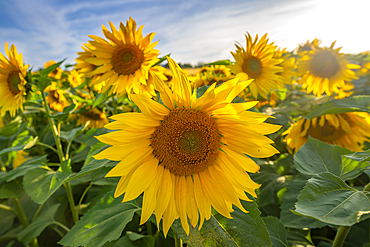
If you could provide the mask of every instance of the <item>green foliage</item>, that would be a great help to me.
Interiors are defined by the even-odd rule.
[[[305,118],[310,119],[326,114],[333,114],[359,111],[370,112],[370,96],[366,95],[366,96],[362,95],[360,96],[354,96],[338,100],[334,100],[328,101],[324,103],[308,114],[304,116]]]
[[[118,239],[126,225],[131,221],[136,211],[140,210],[140,207],[134,201],[123,203],[121,204],[122,198],[114,199],[112,192],[107,194],[102,200],[82,217],[59,243],[59,244],[69,246],[94,246],[98,247],[101,246],[107,242]],[[79,239],[75,239],[77,235]]]
[[[298,171],[304,174],[310,175],[314,175],[319,173],[328,171],[344,180],[348,180],[353,179],[360,175],[366,168],[370,166],[368,163],[347,158],[352,152],[346,149],[336,146],[329,145],[316,139],[309,137],[305,145],[299,150],[295,156],[295,164]]]
[[[287,233],[285,227],[279,219],[271,216],[267,217],[262,218],[267,228],[270,237],[272,242],[272,246],[277,247],[288,247],[287,238]]]
[[[359,191],[349,186],[339,177],[329,172],[323,172],[310,178],[302,191],[295,206],[296,208],[295,213],[314,218],[323,222],[330,224],[344,226],[351,226],[363,220],[370,218],[370,192],[364,191]]]
[[[57,171],[50,170],[43,168],[37,168],[29,171],[25,174],[23,182],[23,186],[26,192],[32,199],[34,201],[39,204],[43,204],[68,178],[72,173],[70,165],[70,160],[66,160],[61,163],[61,165]]]
[[[19,241],[23,242],[26,246],[31,240],[32,239],[38,237],[44,229],[50,225],[55,223],[55,215],[60,205],[61,204],[53,204],[52,206],[45,211],[40,214],[29,226],[19,233],[17,237]]]

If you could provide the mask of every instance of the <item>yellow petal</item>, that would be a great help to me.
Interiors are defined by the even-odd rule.
[[[156,206],[157,200],[156,202],[156,197],[159,186],[162,180],[164,168],[163,166],[159,165],[158,167],[156,176],[153,183],[145,190],[143,198],[142,207],[142,211],[141,215],[140,224],[143,224],[149,219],[153,212]]]
[[[186,181],[185,176],[180,176],[176,179],[178,180],[176,187],[175,195],[176,207],[177,211],[179,214],[182,226],[187,235],[189,235],[189,230],[190,232],[187,216],[187,206],[186,208],[187,202],[187,185]]]
[[[152,153],[152,148],[150,147],[146,147],[136,150],[130,154],[113,168],[112,170],[107,173],[105,177],[114,177],[125,176],[132,170],[139,166],[143,163],[148,161],[152,159],[156,159]]]
[[[123,202],[132,200],[136,198],[145,190],[146,190],[153,181],[156,176],[159,161],[157,159],[153,159],[151,160],[146,162],[139,166],[132,175],[130,180],[127,186],[126,192],[124,197]]]

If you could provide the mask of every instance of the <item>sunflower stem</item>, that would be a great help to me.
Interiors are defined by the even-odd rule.
[[[70,208],[74,222],[75,222],[76,224],[79,219],[75,205],[74,201],[71,187],[69,182],[65,182],[67,183],[63,183],[64,186],[66,190],[69,203],[70,207]]]
[[[44,103],[44,107],[47,114],[47,116],[55,141],[57,149],[60,162],[64,161],[65,159],[62,148],[61,142],[59,137],[59,133],[53,119],[49,116],[51,116],[49,106],[46,100],[45,92],[43,91],[41,91]]]
[[[339,226],[338,230],[333,243],[333,247],[342,247],[348,233],[351,227],[352,226]]]
[[[153,235],[151,223],[152,222],[148,221],[146,223],[147,230],[147,234],[149,235]]]
[[[15,207],[16,214],[24,229],[25,228],[29,225],[29,223],[21,205],[18,199],[19,198],[13,198],[13,200]],[[30,245],[33,247],[37,247],[38,245],[37,238],[35,238],[31,240]]]
[[[85,190],[81,196],[79,202],[78,206],[77,207],[77,214],[79,214],[80,208],[83,200],[88,190],[92,187],[92,183],[90,183],[90,184]]]
[[[175,246],[176,247],[182,247],[182,242],[180,237],[177,237],[179,236],[175,233],[174,232]]]

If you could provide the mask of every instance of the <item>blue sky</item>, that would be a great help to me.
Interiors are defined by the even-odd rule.
[[[155,32],[154,41],[160,40],[156,47],[163,56],[169,53],[177,62],[197,64],[197,62],[210,62],[222,59],[233,59],[229,51],[234,51],[236,41],[245,46],[245,38],[244,34],[248,31],[252,36],[268,33],[268,38],[280,47],[292,50],[299,45],[315,38],[321,39],[324,45],[328,46],[337,39],[336,47],[342,46],[342,52],[355,53],[370,50],[370,33],[367,28],[370,0],[231,0],[227,1],[223,0],[204,1],[190,0],[184,1],[170,0],[128,0],[122,1],[112,0],[108,1],[100,0],[27,0],[17,0],[7,1],[1,0],[0,5],[0,52],[4,53],[4,43],[15,44],[19,52],[23,53],[24,62],[37,69],[43,66],[46,61],[53,60],[59,61],[67,57],[66,63],[73,64],[78,52],[82,51],[81,46],[89,40],[88,34],[104,37],[101,30],[102,25],[108,27],[111,20],[117,28],[121,21],[125,23],[130,16],[136,20],[138,26],[144,25],[143,32],[144,36],[150,32]]]

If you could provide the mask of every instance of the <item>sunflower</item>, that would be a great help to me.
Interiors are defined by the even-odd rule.
[[[350,81],[357,78],[356,74],[350,69],[357,69],[361,67],[354,64],[350,64],[339,52],[341,48],[334,49],[335,42],[333,42],[329,48],[324,48],[316,47],[312,50],[305,53],[298,63],[298,74],[302,76],[299,81],[307,91],[307,93],[312,93],[319,97],[325,93],[329,96],[335,93],[339,93],[341,89],[346,88],[346,82]]]
[[[296,64],[296,59],[287,52],[285,48],[283,49],[278,48],[274,53],[273,57],[279,59],[283,59],[283,63],[279,64],[283,69],[283,71],[279,73],[278,74],[282,76],[285,84],[292,84],[295,80],[293,79],[297,77]]]
[[[231,52],[235,60],[235,64],[230,65],[231,71],[233,73],[242,80],[251,79],[255,80],[248,86],[254,98],[257,98],[259,93],[263,98],[267,98],[267,95],[271,90],[284,88],[283,78],[278,73],[283,72],[283,68],[279,65],[283,62],[283,59],[273,58],[276,47],[273,43],[268,43],[267,32],[258,42],[258,36],[257,34],[254,41],[248,32],[246,36],[246,49],[239,45],[235,45],[237,49],[235,53]]]
[[[204,66],[196,73],[195,77],[195,81],[193,82],[192,83],[199,87],[206,85],[210,85],[214,83],[216,83],[216,85],[218,85],[235,77],[231,75],[230,68],[228,68],[224,65],[211,65],[210,67]]]
[[[96,69],[96,66],[90,63],[85,62],[86,59],[90,58],[94,58],[96,57],[91,51],[92,49],[96,49],[89,43],[85,43],[80,47],[85,51],[76,53],[79,55],[78,58],[75,59],[76,63],[73,67],[81,73],[85,73],[86,75],[90,73]]]
[[[135,93],[137,94],[141,92],[142,85],[147,85],[148,71],[159,59],[157,58],[158,50],[153,49],[158,42],[151,43],[155,33],[150,33],[144,39],[142,33],[143,25],[136,31],[136,22],[130,16],[130,20],[126,22],[126,27],[121,21],[119,31],[110,21],[111,33],[103,24],[103,32],[105,36],[109,41],[94,35],[88,35],[95,41],[89,41],[94,49],[90,48],[89,51],[97,57],[87,58],[85,62],[98,66],[92,73],[92,75],[99,74],[103,74],[97,82],[105,81],[106,84],[103,89],[104,92],[108,91],[109,94],[117,94],[121,96],[126,93],[129,94]]]
[[[23,58],[22,54],[18,54],[15,46],[11,44],[10,51],[7,43],[5,43],[5,50],[7,57],[0,53],[0,115],[8,110],[13,118],[19,109],[23,110],[23,104],[22,106],[23,97],[26,93],[25,92],[25,86],[27,82],[25,78],[29,65],[23,65]]]
[[[96,108],[92,108],[88,109],[86,112],[81,113],[77,119],[77,125],[85,125],[89,120],[90,122],[88,128],[103,128],[104,126],[105,125],[109,123],[109,122],[106,115],[99,109],[95,107]]]
[[[297,50],[297,54],[301,54],[305,52],[314,50],[314,49],[318,48],[321,43],[321,40],[320,40],[316,38],[311,42],[310,42],[307,40],[305,44],[301,45],[298,46]]]
[[[154,78],[164,106],[144,95],[131,95],[132,99],[142,113],[123,113],[110,117],[115,121],[104,126],[111,130],[117,130],[97,137],[100,141],[112,145],[93,158],[120,161],[105,177],[121,177],[115,192],[115,197],[125,194],[123,202],[133,200],[144,192],[141,219],[141,224],[145,223],[154,211],[158,226],[163,216],[163,230],[166,235],[173,221],[179,217],[185,232],[189,234],[188,217],[193,228],[199,223],[199,230],[205,219],[211,218],[211,207],[226,217],[231,218],[230,213],[234,204],[246,213],[239,200],[249,200],[245,192],[256,197],[255,189],[261,187],[251,180],[247,172],[255,173],[259,171],[259,166],[248,156],[260,158],[268,157],[279,152],[270,144],[274,142],[263,135],[278,131],[280,126],[262,123],[271,116],[246,110],[254,106],[258,102],[231,103],[235,96],[252,82],[251,80],[239,82],[235,79],[226,82],[217,87],[213,83],[200,98],[196,98],[196,92],[192,92],[186,75],[182,70],[171,58],[167,58],[174,78],[173,91],[162,81],[158,77]]]
[[[84,75],[76,70],[71,70],[73,71],[69,71],[67,80],[72,88],[73,88],[77,87],[82,84],[84,79]]]
[[[57,68],[48,74],[48,77],[53,78],[59,80],[63,77],[62,76],[63,70],[61,68],[57,67]],[[45,63],[44,65],[44,69],[49,67],[54,64],[56,64],[56,61],[50,60],[50,61]]]
[[[57,84],[56,82],[52,82],[52,84],[48,86],[44,91],[49,94],[46,96],[46,100],[48,104],[51,109],[60,112],[62,112],[64,108],[71,104],[69,103],[64,95],[64,91],[60,89],[57,88]]]
[[[370,141],[370,116],[368,113],[360,112],[347,112],[349,113],[332,114],[328,114],[310,119],[302,119],[295,123],[281,135],[286,135],[284,139],[290,152],[297,152],[306,142],[309,136],[332,145],[338,145],[353,151],[361,151],[363,148],[363,143],[366,141]]]

